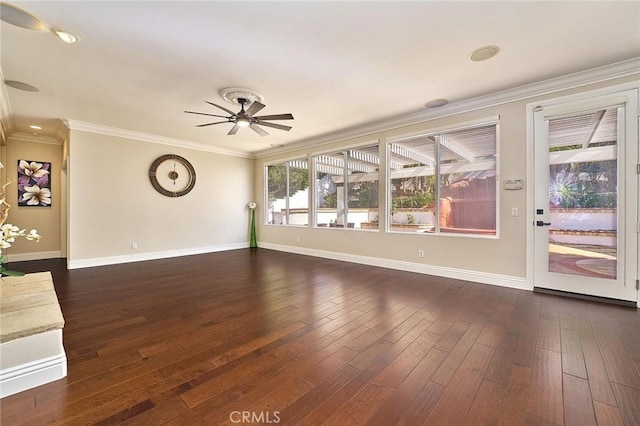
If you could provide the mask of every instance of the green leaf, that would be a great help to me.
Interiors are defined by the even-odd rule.
[[[24,276],[25,274],[24,272],[14,271],[7,270],[3,268],[1,269],[0,270],[0,274],[3,276]]]

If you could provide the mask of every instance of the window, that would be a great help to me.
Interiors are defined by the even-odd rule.
[[[355,148],[333,153],[314,156],[316,176],[316,223],[318,227],[350,228],[359,229],[378,229],[379,197],[379,180],[378,176],[379,160],[379,144]]]
[[[388,140],[389,191],[391,204],[389,226],[390,231],[403,232],[473,234],[496,235],[497,198],[496,176],[497,146],[497,122],[432,134],[423,134]]]
[[[308,190],[309,180],[308,163],[306,158],[287,161],[279,164],[270,165],[266,166],[267,180],[267,223],[285,225],[308,225],[309,199]]]

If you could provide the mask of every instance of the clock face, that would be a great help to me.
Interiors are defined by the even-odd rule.
[[[196,175],[193,167],[186,158],[176,155],[171,154],[164,155],[156,159],[152,164],[149,171],[150,180],[154,188],[163,195],[171,197],[177,197],[185,195],[191,191],[195,185]]]

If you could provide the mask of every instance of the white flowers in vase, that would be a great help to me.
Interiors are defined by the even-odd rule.
[[[5,249],[11,247],[12,243],[19,237],[23,237],[30,241],[39,241],[40,237],[37,232],[37,230],[33,229],[27,234],[25,229],[20,229],[16,226],[11,224],[3,224],[0,228],[1,236],[0,245],[0,249]]]

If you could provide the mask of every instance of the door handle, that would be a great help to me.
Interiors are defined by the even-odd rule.
[[[550,222],[536,221],[536,226],[540,227],[543,226],[550,226],[551,224]]]

